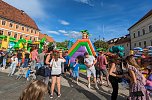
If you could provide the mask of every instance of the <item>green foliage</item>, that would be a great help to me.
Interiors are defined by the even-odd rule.
[[[97,40],[94,42],[94,47],[95,45],[96,49],[101,48],[105,48],[103,49],[107,50],[109,45],[107,45],[109,44],[102,40]]]
[[[68,46],[68,41],[66,40],[63,42],[56,42],[57,46],[58,47],[62,47],[67,48]]]

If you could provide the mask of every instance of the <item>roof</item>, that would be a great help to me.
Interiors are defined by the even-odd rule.
[[[112,39],[107,42],[109,44],[120,44],[124,43],[129,42],[131,41],[130,36],[130,34],[128,34],[122,37]]]
[[[127,30],[129,30],[142,21],[148,17],[152,15],[152,10],[149,11],[149,12],[138,21]]]
[[[47,42],[53,42],[54,40],[54,39],[46,34],[39,33],[39,38],[41,39],[45,37]]]
[[[38,27],[32,18],[31,18],[23,11],[16,8],[1,0],[0,1],[0,17],[5,18],[3,19],[11,20],[12,21],[26,26],[39,30]]]

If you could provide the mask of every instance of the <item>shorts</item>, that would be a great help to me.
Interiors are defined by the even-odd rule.
[[[62,75],[60,74],[56,75],[50,75],[53,76],[60,77]]]
[[[64,72],[70,71],[70,66],[67,65],[69,64],[64,64]]]
[[[91,74],[93,74],[93,77],[96,77],[96,70],[94,69],[87,69],[87,77],[91,77]]]
[[[18,59],[18,62],[21,63],[22,61],[22,59]]]
[[[108,73],[107,69],[100,69],[99,72],[100,77],[101,76],[105,75],[106,77],[108,74]]]
[[[73,71],[73,73],[72,73],[74,78],[78,78],[79,76],[79,72],[77,71]]]

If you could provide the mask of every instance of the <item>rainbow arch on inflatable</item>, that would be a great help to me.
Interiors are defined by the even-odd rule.
[[[83,56],[85,52],[88,52],[90,56],[91,55],[96,56],[96,52],[94,47],[91,41],[89,40],[91,39],[79,39],[73,44],[75,45],[71,45],[73,46],[69,49],[68,53],[71,58],[71,62],[74,62],[77,57],[79,56]]]

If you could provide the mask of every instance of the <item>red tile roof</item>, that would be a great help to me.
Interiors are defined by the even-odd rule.
[[[1,0],[0,1],[0,17],[10,20],[23,25],[33,28],[39,30],[38,27],[32,18],[29,17],[25,12],[14,7]]]
[[[129,30],[136,25],[148,17],[152,15],[152,10],[150,10],[150,11],[137,22],[128,29]]]
[[[41,39],[45,37],[47,42],[53,42],[54,40],[54,39],[46,34],[39,33],[39,38]]]

